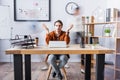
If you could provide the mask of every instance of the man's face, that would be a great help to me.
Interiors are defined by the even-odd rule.
[[[80,13],[80,10],[75,10],[74,14],[77,15],[81,14]]]
[[[55,30],[57,31],[61,31],[62,29],[62,25],[58,22],[56,22],[55,25]]]

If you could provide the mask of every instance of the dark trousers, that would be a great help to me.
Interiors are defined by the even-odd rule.
[[[84,65],[85,64],[85,60],[84,62],[85,58],[85,55],[83,54],[81,54],[81,64]]]
[[[85,36],[85,32],[81,32],[83,31],[75,33],[77,34],[77,39],[76,43],[80,43],[80,47],[83,48],[85,48],[85,38],[84,40]],[[80,41],[77,40],[80,38]]]
[[[80,43],[80,47],[83,48],[85,48],[85,32],[77,32],[77,37],[80,37],[81,39],[79,43]],[[81,54],[81,64],[84,65],[84,63],[85,55],[83,54]],[[78,42],[78,41],[77,40],[77,42]]]

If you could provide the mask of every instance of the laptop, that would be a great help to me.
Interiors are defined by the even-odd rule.
[[[49,43],[48,47],[53,48],[66,48],[67,46],[66,41],[49,41]]]

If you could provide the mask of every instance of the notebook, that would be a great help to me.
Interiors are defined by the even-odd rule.
[[[65,41],[49,41],[49,45],[47,45],[51,48],[66,48],[67,46]]]

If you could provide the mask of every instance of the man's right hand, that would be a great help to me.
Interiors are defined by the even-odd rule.
[[[48,34],[49,32],[49,28],[44,24],[42,24],[42,26],[47,32]]]
[[[68,28],[66,32],[69,32],[73,27],[73,25],[69,25],[71,26]]]

